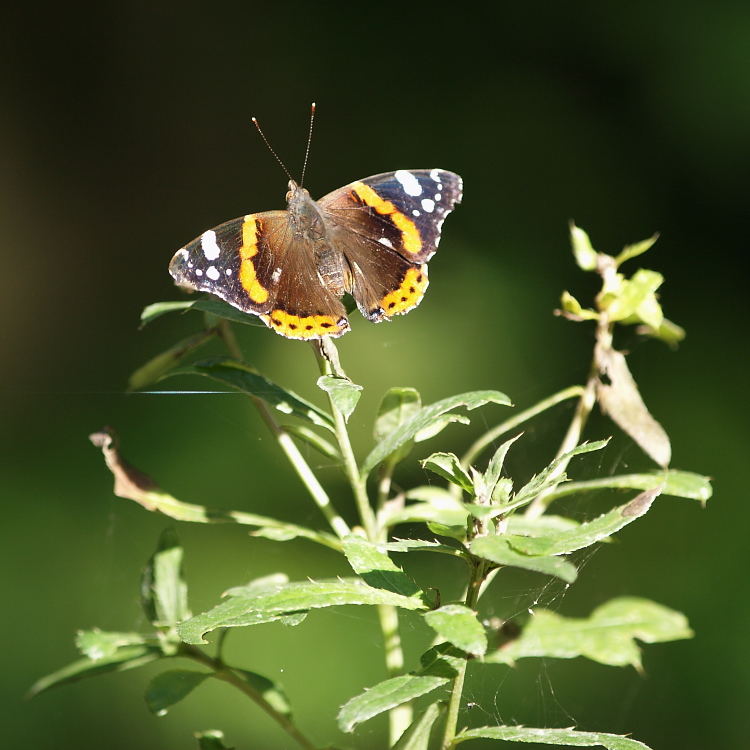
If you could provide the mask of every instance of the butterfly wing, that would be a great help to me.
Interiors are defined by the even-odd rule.
[[[411,310],[422,300],[428,284],[426,263],[438,248],[444,219],[462,199],[462,180],[457,174],[441,169],[426,170],[400,170],[373,176],[353,183],[322,198],[318,203],[329,228],[332,240],[343,252],[352,271],[351,291],[363,315],[374,322]]]
[[[205,232],[175,253],[168,268],[177,285],[214,294],[244,312],[259,315],[268,327],[289,338],[311,339],[326,335],[339,336],[349,329],[344,307],[339,299],[325,288],[316,273],[311,242],[294,238],[286,211],[269,211],[233,219]]]

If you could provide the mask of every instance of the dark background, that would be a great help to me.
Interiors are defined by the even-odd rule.
[[[88,681],[24,702],[21,696],[35,678],[75,658],[72,637],[79,626],[129,631],[146,627],[138,608],[138,574],[166,521],[111,496],[111,480],[85,436],[107,422],[119,428],[127,455],[183,500],[321,523],[246,400],[237,395],[164,397],[123,394],[128,372],[192,328],[194,321],[176,318],[137,332],[139,310],[152,300],[180,298],[165,269],[173,251],[205,229],[233,216],[282,206],[286,179],[248,123],[255,114],[294,174],[300,170],[310,100],[320,107],[307,182],[314,196],[369,174],[400,168],[445,167],[464,175],[465,202],[446,224],[441,250],[431,264],[431,288],[419,310],[389,325],[371,326],[358,317],[340,346],[345,367],[366,392],[351,425],[357,449],[364,452],[380,394],[391,385],[416,385],[427,401],[474,388],[499,387],[521,407],[586,376],[591,330],[551,316],[563,288],[585,297],[594,287],[573,265],[566,238],[569,218],[588,230],[597,248],[610,252],[659,230],[662,238],[642,262],[667,276],[661,297],[668,316],[686,327],[689,336],[676,354],[657,342],[627,341],[644,398],[672,436],[675,466],[715,476],[715,497],[708,508],[668,498],[585,562],[579,582],[568,593],[532,575],[499,579],[488,601],[501,616],[543,603],[568,616],[583,616],[612,595],[643,595],[687,613],[696,639],[645,648],[645,676],[582,661],[524,661],[515,669],[474,670],[464,724],[517,723],[627,732],[661,750],[745,746],[748,724],[747,505],[740,461],[746,462],[747,185],[750,172],[750,7],[745,3],[604,3],[453,5],[445,12],[430,4],[105,3],[6,10],[0,34],[0,249],[3,270],[2,335],[3,654],[4,744],[36,748],[191,748],[190,731],[217,726],[237,748],[291,746],[270,720],[223,685],[206,685],[162,719],[149,715],[140,697],[153,668]],[[333,718],[342,701],[384,677],[374,616],[358,607],[314,616],[294,631],[264,627],[231,635],[229,657],[284,681],[302,727],[317,741],[380,749],[384,722],[373,721],[354,740],[340,737]],[[338,557],[299,541],[282,545],[248,538],[241,529],[180,526],[195,612],[210,607],[224,588],[279,569],[296,578],[346,573]],[[251,360],[267,375],[314,399],[316,369],[307,346],[252,328],[243,339]],[[547,421],[531,427],[510,468],[528,474],[549,459],[571,413],[563,406]],[[491,406],[468,427],[454,426],[419,455],[434,449],[463,450],[478,431],[502,418]],[[638,448],[619,435],[597,467],[608,473],[648,467]],[[404,628],[411,665],[430,638],[407,617]],[[348,496],[335,470],[309,456],[343,508]],[[421,558],[414,574],[427,586],[445,573],[432,558]],[[567,509],[592,517],[612,503],[605,496]],[[405,487],[427,480],[414,466],[397,477]],[[588,437],[608,436],[615,428],[595,418]]]

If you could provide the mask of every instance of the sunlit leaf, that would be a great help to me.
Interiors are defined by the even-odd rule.
[[[239,676],[259,694],[274,710],[283,715],[287,716],[291,716],[291,708],[288,699],[283,690],[279,685],[267,677],[263,675],[250,671],[233,667],[232,671]]]
[[[597,258],[598,254],[591,244],[589,236],[584,230],[577,226],[571,221],[569,227],[572,250],[577,264],[582,270],[589,271],[595,270],[597,266]]]
[[[533,556],[519,552],[511,547],[506,537],[498,535],[477,537],[469,545],[472,553],[480,557],[504,566],[515,567],[542,573],[556,577],[568,583],[574,582],[577,577],[577,567],[560,556]]]
[[[428,625],[435,630],[440,638],[473,655],[483,655],[487,649],[487,638],[484,628],[477,618],[476,613],[468,607],[458,604],[449,604],[425,613],[424,618]]]
[[[286,615],[318,608],[347,605],[375,605],[384,604],[413,610],[424,609],[425,605],[419,597],[405,596],[369,586],[360,579],[335,579],[337,580],[296,582],[278,586],[276,591],[252,592],[243,592],[240,588],[232,589],[228,599],[210,610],[181,623],[178,629],[180,637],[188,643],[204,643],[203,635],[217,628],[253,625],[277,620]]]
[[[489,403],[494,403],[502,405],[510,405],[511,403],[507,396],[497,391],[475,391],[454,396],[447,398],[420,409],[377,444],[366,458],[361,468],[361,473],[364,478],[379,464],[403,445],[414,438],[416,434],[432,425],[434,420],[446,413],[462,406],[471,410]]]
[[[353,383],[352,381],[345,377],[329,375],[323,375],[318,379],[317,384],[319,388],[328,393],[336,409],[342,413],[346,422],[354,411],[361,396],[362,390],[362,386]]]
[[[202,375],[263,400],[272,407],[282,413],[295,416],[332,430],[333,424],[331,416],[323,410],[308,401],[262,376],[247,365],[231,359],[215,359],[195,363],[188,366],[182,366],[170,372],[167,377],[182,375]]]
[[[520,636],[485,657],[486,662],[511,664],[519,659],[533,657],[572,658],[582,656],[605,665],[624,666],[631,665],[641,670],[641,655],[636,639],[646,643],[664,642],[688,638],[693,635],[683,614],[646,599],[631,597],[613,599],[594,610],[589,618],[569,618],[545,609],[535,609]]]
[[[483,738],[501,740],[508,742],[517,742],[579,747],[591,747],[600,746],[610,750],[651,750],[648,746],[640,742],[624,736],[598,732],[587,732],[577,731],[572,728],[558,729],[542,729],[513,726],[492,726],[465,730],[459,733],[455,739],[453,744],[459,744],[467,740]]]
[[[197,739],[199,750],[235,750],[224,744],[224,734],[219,730],[205,730],[194,733],[194,737]]]
[[[545,556],[566,554],[589,546],[613,534],[648,512],[654,500],[660,493],[660,488],[655,488],[641,493],[628,503],[617,507],[593,520],[579,525],[573,529],[542,536],[530,537],[508,535],[504,537],[514,549],[526,555],[534,555]]]
[[[150,711],[160,716],[165,715],[170,707],[180,701],[188,695],[207,678],[211,676],[211,672],[201,672],[180,669],[164,672],[154,677],[148,686],[145,695],[146,703]]]
[[[97,628],[78,631],[75,641],[76,646],[83,655],[94,661],[113,658],[122,647],[139,645],[143,645],[145,640],[143,636],[137,633],[127,632],[113,632],[103,631]]]
[[[311,429],[304,425],[296,424],[287,424],[282,426],[285,431],[300,439],[326,457],[337,462],[341,462],[341,455],[337,447],[331,442],[327,440]]]
[[[420,461],[421,466],[442,477],[461,488],[468,493],[474,494],[474,489],[472,479],[462,466],[457,456],[453,453],[437,452],[432,454],[427,458]]]
[[[378,545],[356,535],[351,535],[343,539],[343,550],[352,568],[368,585],[406,596],[421,595],[421,590],[414,580],[393,562],[386,552],[386,545]]]
[[[576,320],[594,320],[599,317],[599,313],[592,309],[583,307],[579,301],[572,295],[568,292],[564,291],[561,296],[560,304],[563,314],[567,317]]]
[[[686,334],[685,330],[681,327],[668,319],[664,318],[657,330],[645,325],[641,326],[637,329],[638,333],[662,340],[672,348],[676,348],[679,343],[685,338]]]
[[[437,703],[431,703],[424,711],[415,718],[411,725],[407,728],[393,747],[393,750],[428,750],[430,736],[432,728],[440,713],[440,705]]]
[[[659,234],[657,232],[649,238],[642,241],[627,245],[623,249],[615,258],[615,262],[617,266],[632,258],[639,256],[649,250],[659,238]]]

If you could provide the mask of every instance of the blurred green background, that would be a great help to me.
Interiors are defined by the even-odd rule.
[[[429,4],[106,3],[16,6],[6,10],[0,37],[0,198],[2,293],[3,678],[3,741],[8,747],[145,749],[192,747],[191,730],[220,726],[237,748],[285,748],[291,745],[267,718],[224,685],[206,685],[162,719],[148,714],[140,696],[153,669],[108,676],[23,701],[23,693],[37,677],[75,658],[72,637],[79,626],[121,630],[146,628],[138,606],[138,574],[166,521],[112,496],[111,479],[86,435],[106,423],[118,428],[128,457],[181,499],[319,524],[320,519],[249,405],[240,395],[188,396],[124,395],[127,374],[193,327],[189,318],[168,319],[137,332],[139,309],[155,300],[180,298],[165,269],[174,250],[207,228],[236,215],[282,207],[286,179],[248,123],[255,114],[293,173],[300,170],[310,100],[320,107],[306,183],[315,197],[365,175],[400,168],[445,167],[464,175],[465,202],[447,222],[440,251],[431,264],[431,288],[419,309],[389,325],[372,326],[357,316],[339,348],[348,374],[366,390],[351,427],[358,450],[368,449],[371,421],[383,390],[392,385],[415,385],[427,401],[471,388],[500,388],[522,407],[586,376],[591,330],[551,316],[563,288],[585,298],[594,288],[572,264],[566,224],[573,217],[601,250],[613,252],[658,230],[662,237],[642,263],[667,275],[661,298],[668,316],[686,327],[689,336],[676,354],[656,342],[625,341],[645,399],[672,437],[674,466],[715,476],[715,496],[708,508],[668,498],[585,562],[579,582],[568,592],[533,575],[499,578],[487,600],[495,615],[513,614],[537,603],[577,617],[614,595],[643,595],[687,613],[696,639],[645,648],[645,677],[583,661],[524,661],[515,669],[474,670],[467,692],[466,724],[505,722],[627,732],[661,750],[746,746],[750,681],[746,496],[740,474],[746,462],[747,185],[750,174],[750,6],[746,3],[601,3],[457,5],[444,12]],[[372,721],[355,740],[340,736],[334,710],[347,698],[384,677],[373,613],[350,608],[315,615],[296,630],[266,626],[234,633],[227,644],[230,658],[284,682],[301,724],[316,741],[382,749],[384,722]],[[194,612],[210,607],[224,588],[279,569],[296,578],[346,573],[339,557],[299,541],[282,545],[251,539],[239,528],[181,526]],[[307,346],[252,328],[243,339],[251,360],[267,375],[315,399],[315,364]],[[511,467],[526,475],[550,457],[570,414],[563,406],[549,420],[531,425]],[[467,427],[453,426],[421,451],[460,450],[504,412],[490,406]],[[619,435],[595,468],[608,472],[643,469],[648,463],[633,444]],[[448,579],[447,594],[458,591],[457,569],[423,556],[413,572],[424,586]],[[429,635],[406,617],[407,658],[414,664]],[[348,497],[335,469],[309,455],[343,508]],[[566,509],[592,517],[612,503],[603,496]],[[427,480],[413,463],[397,477],[403,487]],[[611,424],[595,418],[589,437],[614,433]]]

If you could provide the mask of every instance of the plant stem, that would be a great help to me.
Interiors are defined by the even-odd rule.
[[[254,702],[273,719],[279,724],[284,731],[306,750],[315,750],[315,745],[302,734],[286,715],[282,714],[269,703],[253,686],[243,679],[230,667],[226,665],[220,660],[211,657],[194,647],[183,644],[178,652],[178,655],[188,658],[210,668],[213,672],[213,676],[230,684],[242,692]]]
[[[479,437],[470,447],[461,459],[461,464],[466,468],[493,442],[499,437],[523,423],[561,402],[582,395],[585,387],[576,385],[564,389],[544,399],[533,406],[515,415]]]
[[[594,352],[587,380],[579,399],[571,422],[555,457],[559,457],[575,448],[580,443],[584,428],[596,402],[596,390],[599,378],[599,358],[598,354],[600,347],[611,348],[613,324],[609,323],[605,315],[601,312],[596,328]],[[525,514],[526,518],[535,519],[542,515],[552,501],[556,485],[552,485],[544,492],[540,493],[528,507]],[[550,477],[551,480],[563,476],[570,461],[565,461],[559,465]]]
[[[367,492],[366,479],[362,477],[354,454],[345,419],[329,393],[329,402],[334,421],[335,432],[342,457],[345,472],[353,493],[360,519],[368,540],[372,542],[385,541],[380,539],[381,533]],[[398,609],[389,605],[379,605],[377,609],[380,626],[383,638],[386,666],[389,678],[403,673],[404,659],[399,630]],[[313,348],[322,374],[347,377],[341,366],[337,349],[332,339],[325,337]],[[411,723],[413,714],[411,703],[406,703],[389,711],[389,745],[392,746]],[[390,478],[385,487],[381,484],[379,499],[385,491],[386,499],[390,486]]]
[[[468,658],[464,658],[454,679],[447,711],[443,740],[441,746],[441,750],[451,750],[456,733],[463,690],[468,662]],[[483,582],[487,574],[487,564],[484,560],[475,559],[473,563],[473,569],[468,585],[464,604],[472,610],[476,608]]]
[[[284,453],[316,504],[336,535],[342,538],[350,533],[349,527],[332,505],[328,495],[303,457],[292,437],[276,420],[266,404],[263,400],[253,395],[249,396],[264,422],[272,433]],[[231,356],[239,361],[244,363],[244,358],[233,331],[228,321],[222,320],[219,327],[220,335],[226,346]]]

